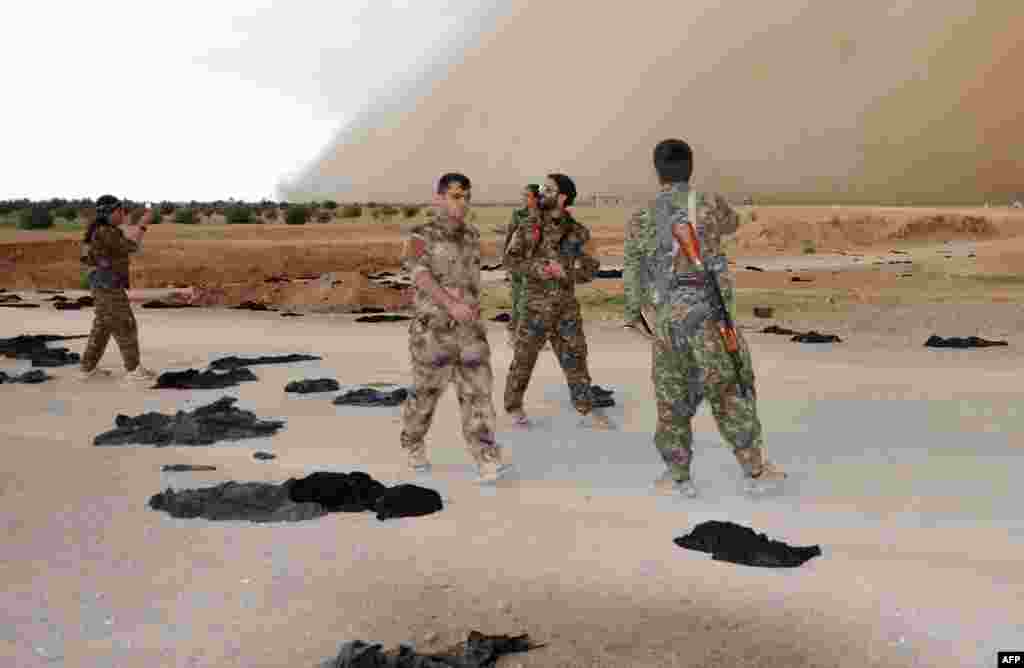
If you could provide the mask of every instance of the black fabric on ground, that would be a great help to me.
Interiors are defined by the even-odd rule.
[[[152,412],[148,412],[134,417],[118,414],[115,420],[116,428],[94,437],[94,445],[99,446],[137,444],[161,447],[171,445],[209,445],[222,440],[238,440],[269,436],[284,426],[284,421],[262,421],[252,412],[239,409],[233,406],[238,398],[226,396],[190,412],[179,411],[173,416]]]
[[[600,278],[604,279],[613,278],[622,278],[623,271],[619,269],[606,269],[602,270],[598,270],[595,274],[595,278]]]
[[[356,471],[348,474],[337,472],[316,472],[294,482],[290,489],[290,499],[298,503],[313,502],[321,505],[330,512],[361,512],[374,510],[378,500],[389,488],[365,473]]]
[[[974,336],[964,338],[956,337],[943,338],[936,335],[931,335],[924,345],[927,347],[934,347],[957,348],[962,349],[1001,346],[1008,346],[1008,341],[993,341],[984,339]]]
[[[399,388],[389,392],[384,392],[371,388],[360,388],[355,390],[351,390],[335,398],[333,403],[337,405],[380,406],[397,406],[408,398],[408,390],[404,388]]]
[[[37,292],[44,294],[62,294],[65,290],[55,289],[38,289]]]
[[[202,518],[210,520],[248,520],[254,522],[302,521],[324,516],[328,512],[318,503],[295,503],[288,498],[291,480],[279,485],[254,482],[246,483],[226,482],[210,488],[176,490],[170,489],[152,496],[149,501],[149,508],[164,511],[176,518]]]
[[[756,266],[748,265],[744,267],[746,268],[745,269],[753,271],[763,272],[766,271],[762,268]]]
[[[408,645],[384,651],[381,644],[369,644],[360,640],[350,641],[343,644],[337,657],[321,663],[317,668],[494,668],[502,655],[528,651],[546,646],[532,643],[528,634],[513,636],[504,635],[488,636],[474,630],[468,634],[467,640],[436,653],[417,653]]]
[[[307,379],[289,382],[285,387],[285,392],[305,394],[309,393],[328,392],[340,390],[340,384],[336,380],[328,378],[320,379]]]
[[[182,302],[168,302],[157,299],[144,302],[142,305],[143,308],[156,309],[167,309],[190,308],[200,308],[199,304],[194,304]]]
[[[58,310],[78,310],[84,307],[94,307],[94,298],[90,296],[83,296],[74,301],[55,301],[53,304],[54,308]]]
[[[287,311],[289,312],[284,312],[280,314],[282,318],[283,317],[300,317],[304,315],[305,314],[295,312]]]
[[[373,307],[365,306],[359,308],[352,311],[354,313],[361,314],[365,314],[386,313],[387,309],[382,307]]]
[[[836,335],[827,335],[813,330],[806,333],[798,334],[792,337],[790,341],[805,343],[831,343],[842,342],[841,338]]]
[[[799,547],[790,546],[783,542],[772,540],[750,528],[730,522],[714,521],[707,521],[697,525],[689,534],[673,539],[674,543],[683,548],[712,554],[714,560],[750,566],[779,568],[800,566],[810,559],[822,554],[819,545]]]
[[[32,370],[16,376],[11,376],[0,370],[0,384],[11,383],[34,384],[43,382],[53,377],[40,370]]]
[[[409,316],[389,314],[379,314],[377,315],[368,315],[359,317],[354,321],[369,323],[406,321],[413,319]]]
[[[266,311],[276,312],[280,309],[271,308],[264,304],[251,301],[245,301],[240,304],[230,308],[237,310]]]
[[[20,335],[15,337],[6,339],[0,339],[0,356],[32,361],[32,366],[41,367],[55,367],[80,363],[80,355],[76,353],[69,353],[67,348],[49,348],[47,342],[80,339],[87,339],[88,335],[63,336],[57,335]]]
[[[501,263],[491,265],[482,265],[481,268],[482,271],[491,271],[500,269],[504,265]]]
[[[200,371],[196,369],[174,372],[164,372],[159,375],[153,388],[158,389],[222,389],[227,387],[236,386],[245,381],[259,381],[258,377],[248,368],[244,367],[230,370],[225,373],[219,373],[212,370]]]
[[[15,294],[8,295],[0,295],[0,303],[13,302],[18,302],[23,301],[21,297]]]
[[[771,325],[764,328],[759,333],[773,334],[786,335],[797,335],[801,333],[787,328],[783,328],[775,325]]]
[[[56,302],[57,301],[68,301],[68,298],[60,295],[56,295],[54,296],[53,296],[43,300],[44,301]]]
[[[498,322],[511,322],[511,314],[507,313],[501,313],[491,318],[491,321]]]
[[[173,464],[175,465],[163,465],[160,471],[171,472],[200,471],[211,471],[216,470],[216,466],[206,465]]]
[[[262,451],[258,451],[253,454],[253,458],[260,460],[269,460],[276,459],[276,455]]]
[[[38,308],[41,306],[38,304],[32,304],[10,303],[0,303],[0,307],[15,308]]]
[[[211,369],[222,370],[235,369],[255,365],[265,364],[288,363],[303,361],[311,361],[323,359],[321,357],[301,354],[291,354],[280,356],[262,356],[254,358],[243,358],[231,356],[215,360],[209,364]]]
[[[373,509],[377,512],[377,520],[386,520],[392,518],[424,516],[444,509],[441,495],[435,490],[410,484],[401,484],[387,489],[377,499]]]

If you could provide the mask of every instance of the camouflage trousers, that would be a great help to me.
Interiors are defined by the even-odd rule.
[[[401,447],[413,454],[425,450],[424,439],[432,423],[437,404],[449,384],[454,382],[461,413],[462,433],[471,456],[477,463],[501,461],[501,448],[495,441],[495,412],[492,399],[493,377],[485,325],[480,321],[460,323],[444,318],[419,316],[410,321],[409,344],[414,383],[402,410],[403,428],[400,437]]]
[[[691,425],[692,420],[704,398],[708,400],[722,437],[732,449],[745,474],[759,475],[764,465],[764,452],[761,426],[756,409],[756,395],[750,352],[742,333],[737,332],[742,365],[742,376],[750,392],[747,398],[738,396],[737,378],[732,359],[725,349],[715,321],[709,318],[694,334],[683,338],[681,350],[672,350],[669,343],[661,335],[653,344],[652,376],[657,404],[657,422],[654,443],[674,479],[681,481],[690,480],[693,436]]]
[[[508,327],[509,331],[514,333],[517,330],[518,324],[523,318],[525,310],[525,300],[526,278],[520,274],[510,274],[511,294],[511,318]]]
[[[120,350],[126,370],[132,371],[139,365],[140,355],[137,324],[130,306],[127,293],[124,289],[93,288],[91,292],[94,299],[95,316],[87,345],[81,359],[80,368],[85,371],[90,371],[97,366],[104,353],[111,336],[115,339]]]
[[[531,300],[526,304],[525,311],[517,326],[514,356],[506,381],[504,404],[506,412],[522,410],[524,396],[541,350],[547,341],[551,341],[552,349],[565,376],[573,405],[580,414],[587,415],[592,411],[591,378],[588,370],[587,357],[588,350],[578,300],[564,298],[556,301]]]

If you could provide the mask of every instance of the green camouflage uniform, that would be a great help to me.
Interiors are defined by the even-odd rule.
[[[129,303],[127,292],[130,287],[130,255],[138,251],[139,246],[136,242],[126,238],[120,229],[110,224],[104,224],[97,227],[91,243],[83,249],[82,263],[95,268],[89,272],[88,279],[94,301],[95,317],[87,345],[81,359],[80,368],[87,372],[96,367],[102,357],[111,336],[116,340],[122,356],[126,370],[133,371],[139,366],[140,356],[137,324]]]
[[[710,316],[710,287],[701,284],[700,273],[681,251],[673,258],[670,218],[684,223],[688,218],[689,187],[683,183],[664,188],[650,208],[636,212],[627,223],[624,254],[625,322],[635,322],[642,316],[653,327],[652,376],[657,402],[657,424],[654,442],[672,477],[678,481],[690,480],[693,436],[690,424],[702,400],[707,398],[723,438],[729,444],[747,476],[759,476],[766,466],[760,421],[757,416],[753,369],[749,349],[742,333],[737,330],[743,377],[751,391],[748,399],[737,396],[736,371],[719,333],[717,320]],[[723,296],[735,320],[735,285],[721,250],[723,236],[737,232],[739,217],[721,196],[697,194],[697,229],[703,265],[717,271]]]
[[[501,449],[495,442],[495,412],[492,399],[493,381],[490,353],[485,324],[479,320],[460,323],[452,318],[442,306],[434,302],[428,294],[416,288],[414,295],[414,315],[409,327],[409,346],[413,375],[413,386],[402,412],[403,427],[400,437],[401,446],[411,455],[425,452],[424,438],[431,424],[437,403],[449,384],[454,382],[461,412],[462,432],[472,458],[477,464],[501,461]],[[419,273],[428,271],[441,288],[451,292],[469,306],[479,306],[481,286],[480,271],[481,263],[479,230],[468,222],[453,230],[444,212],[437,212],[429,222],[413,227],[405,244],[402,262],[414,281]]]
[[[587,364],[587,347],[579,303],[575,295],[575,283],[592,281],[600,264],[596,259],[584,253],[584,247],[590,238],[589,230],[566,213],[558,220],[539,210],[531,213],[518,227],[506,249],[502,263],[511,271],[520,273],[525,279],[524,309],[517,326],[514,357],[507,378],[504,399],[505,410],[509,413],[522,410],[523,399],[540,351],[548,340],[565,375],[574,407],[581,415],[587,415],[592,411],[591,382]],[[547,278],[541,270],[547,260],[557,261],[564,268],[565,276],[560,279]]]
[[[511,299],[512,303],[508,330],[514,334],[525,309],[525,277],[519,272],[514,272],[506,269],[510,280],[511,290]],[[526,207],[514,210],[506,235],[504,249],[508,249],[516,231],[522,222],[528,218],[530,212]]]

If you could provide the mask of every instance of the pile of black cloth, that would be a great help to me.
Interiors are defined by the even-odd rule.
[[[797,332],[797,331],[772,325],[762,329],[760,333],[786,335],[791,336],[791,341],[805,343],[829,343],[842,342],[841,338],[835,335],[827,334],[823,334],[813,330],[805,333]]]
[[[498,264],[490,265],[482,265],[481,268],[482,271],[491,271],[501,269],[504,264],[499,262]]]
[[[222,440],[240,440],[271,435],[284,426],[283,421],[260,421],[252,411],[241,410],[233,406],[238,398],[226,396],[190,412],[179,411],[173,416],[152,412],[145,413],[135,417],[119,414],[115,418],[116,429],[95,436],[93,445],[100,446],[136,444],[149,445],[160,447],[172,445],[209,445]]]
[[[0,303],[8,303],[21,302],[22,298],[18,295],[14,294],[9,295],[5,294],[0,296]]]
[[[301,479],[291,478],[280,484],[253,482],[246,483],[226,482],[214,487],[179,490],[168,489],[151,497],[148,506],[155,510],[162,510],[177,518],[202,518],[212,520],[248,520],[254,522],[299,521],[317,518],[333,512],[375,512],[378,520],[429,515],[443,509],[443,501],[437,491],[415,485],[401,484],[389,488],[364,472],[316,472]]]
[[[186,302],[168,302],[157,299],[144,302],[142,305],[143,308],[156,309],[199,308],[199,305]]]
[[[383,651],[381,644],[371,644],[358,640],[346,642],[341,648],[337,657],[321,663],[317,668],[492,668],[497,665],[498,657],[508,654],[528,651],[546,646],[532,643],[528,635],[510,636],[506,635],[488,636],[474,630],[469,633],[467,640],[438,653],[418,653],[408,646],[401,645],[395,649]]]
[[[782,542],[769,539],[763,534],[758,534],[752,529],[730,522],[708,521],[697,525],[689,534],[673,539],[674,543],[683,548],[712,554],[713,560],[758,567],[781,568],[790,568],[800,566],[811,558],[822,555],[820,546],[793,547]]]
[[[90,296],[83,296],[74,301],[69,301],[62,297],[55,297],[55,301],[53,303],[54,308],[58,310],[78,310],[84,307],[94,307],[94,298]]]
[[[286,311],[288,312],[284,312],[280,313],[281,317],[303,317],[304,314],[296,312],[290,311]]]
[[[18,359],[32,360],[32,366],[41,367],[55,367],[80,363],[80,355],[76,353],[70,353],[67,348],[50,348],[47,344],[54,341],[88,338],[88,335],[63,336],[57,335],[20,335],[12,338],[0,339],[0,356]]]
[[[236,369],[248,366],[264,364],[287,363],[302,361],[310,361],[323,359],[321,357],[301,354],[290,354],[281,356],[262,356],[255,358],[242,358],[233,356],[217,359],[210,363],[210,368],[218,370],[225,370]]]
[[[329,378],[324,378],[320,379],[307,379],[289,382],[285,387],[285,392],[302,394],[324,392],[336,391],[340,389],[340,384],[336,380]]]
[[[398,388],[389,392],[370,388],[360,388],[354,390],[350,390],[334,399],[332,404],[339,405],[376,406],[396,406],[408,399],[408,390],[404,388]]]
[[[34,384],[43,382],[53,377],[40,370],[32,370],[16,376],[11,376],[0,370],[0,384],[11,383]]]
[[[367,323],[388,322],[393,322],[411,320],[410,316],[391,314],[377,314],[373,315],[367,315],[356,318],[355,322]]]
[[[244,301],[240,304],[230,308],[237,310],[266,311],[277,312],[279,309],[269,307],[265,304],[252,301]]]
[[[224,373],[219,373],[213,370],[200,371],[196,369],[190,369],[183,371],[161,373],[156,380],[153,389],[221,389],[238,385],[242,382],[249,381],[259,381],[258,377],[248,368],[243,368],[232,369]]]
[[[0,301],[0,307],[17,308],[38,308],[41,306],[39,304],[27,303],[15,303]],[[14,297],[18,297],[15,294]]]
[[[956,337],[943,338],[936,335],[931,335],[925,343],[925,347],[933,347],[956,348],[960,349],[990,347],[997,346],[1008,346],[1008,341],[992,341],[973,336],[964,338]]]

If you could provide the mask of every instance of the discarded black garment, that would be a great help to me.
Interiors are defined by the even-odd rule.
[[[321,357],[308,355],[296,354],[291,354],[280,356],[262,356],[254,358],[242,358],[233,356],[217,359],[210,363],[210,368],[220,370],[236,369],[248,366],[263,364],[285,363],[289,363],[301,361],[310,361],[323,359]]]
[[[674,543],[683,548],[712,554],[714,560],[751,566],[780,568],[785,567],[797,567],[814,557],[822,555],[820,546],[793,547],[782,542],[769,539],[765,534],[758,534],[753,529],[730,522],[714,521],[707,521],[697,525],[689,534],[673,539]]]
[[[622,278],[623,274],[623,271],[619,269],[599,269],[595,274],[595,278],[600,278],[604,279],[611,278]]]
[[[52,302],[61,301],[61,302],[68,301],[68,298],[61,295],[55,295],[43,300],[44,301],[48,301]]]
[[[340,389],[340,384],[336,380],[328,378],[320,379],[308,379],[289,382],[285,387],[285,392],[300,393],[300,394],[336,391]]]
[[[237,310],[266,311],[276,312],[280,309],[271,308],[264,304],[252,301],[245,301],[240,304],[230,308]]]
[[[386,520],[391,518],[414,517],[428,515],[443,509],[443,503],[440,494],[435,490],[411,484],[400,484],[385,490],[376,501],[374,509],[377,513],[377,520]]]
[[[481,268],[482,271],[493,271],[502,268],[503,263],[499,263],[492,265],[482,265]]]
[[[389,489],[365,473],[356,471],[348,474],[335,472],[316,472],[294,482],[290,489],[290,499],[298,503],[314,502],[321,505],[330,512],[362,512],[375,510],[378,499]]]
[[[202,471],[211,471],[216,470],[216,466],[206,465],[173,464],[175,465],[163,465],[160,471],[169,472]]]
[[[10,303],[0,303],[0,307],[17,308],[38,308],[41,306],[38,304],[32,304]]]
[[[258,451],[253,454],[253,458],[260,460],[269,460],[276,459],[276,455],[262,451]]]
[[[282,318],[283,317],[300,317],[304,315],[305,314],[289,311],[280,314]]]
[[[74,301],[55,301],[53,304],[54,308],[58,310],[78,310],[84,307],[94,307],[94,298],[90,296],[83,296]]]
[[[157,299],[148,301],[142,304],[142,308],[157,309],[167,309],[190,308],[199,308],[201,305],[184,302],[168,302]]]
[[[21,335],[6,339],[0,339],[0,356],[32,360],[32,366],[41,367],[55,367],[80,363],[80,356],[76,353],[69,353],[67,348],[50,348],[47,343],[54,341],[88,338],[88,335],[65,336],[55,335]]]
[[[337,405],[380,406],[397,406],[407,399],[408,391],[404,388],[398,388],[390,392],[384,392],[371,388],[360,388],[355,390],[351,390],[335,398],[333,403]]]
[[[236,386],[245,381],[259,381],[258,377],[248,368],[232,369],[225,373],[219,373],[212,370],[200,371],[196,369],[174,372],[164,372],[158,376],[154,389],[222,389],[228,387]]]
[[[790,341],[805,343],[827,343],[842,342],[841,338],[835,335],[826,335],[812,330],[812,331],[806,333],[794,335]]]
[[[19,302],[23,300],[19,295],[13,294],[8,295],[4,295],[0,296],[0,303],[13,302]]]
[[[490,319],[495,322],[511,322],[511,315],[508,313],[501,313]]]
[[[359,317],[354,321],[367,323],[388,322],[405,321],[413,319],[409,316],[390,314],[381,314],[377,315],[368,315]]]
[[[133,418],[119,413],[115,418],[116,429],[100,434],[94,438],[94,446],[138,444],[161,447],[171,445],[209,445],[222,440],[238,440],[268,436],[273,434],[286,424],[281,421],[260,421],[253,412],[241,410],[233,406],[238,398],[225,396],[207,405],[199,407],[190,412],[179,411],[173,416],[152,412],[144,413]]]
[[[37,289],[37,292],[43,294],[60,294],[64,292],[64,290],[56,289]]]
[[[1008,346],[1008,341],[993,341],[984,339],[974,336],[964,338],[956,337],[943,338],[936,335],[931,335],[924,345],[927,347],[934,347],[957,348],[961,349],[1000,346]]]
[[[248,520],[254,522],[302,521],[324,516],[328,512],[318,503],[294,503],[289,497],[289,488],[293,481],[289,480],[282,484],[252,482],[248,483],[226,482],[210,488],[176,490],[170,489],[152,496],[148,505],[154,510],[162,510],[177,518],[202,518],[210,520]]]
[[[771,334],[788,335],[796,335],[800,334],[799,332],[785,328],[779,327],[775,325],[771,325],[766,327],[761,330],[761,333]]]
[[[402,645],[397,648],[384,651],[381,644],[369,644],[360,640],[350,641],[343,644],[337,657],[321,663],[318,668],[492,668],[497,665],[497,659],[503,655],[528,651],[546,646],[532,643],[528,634],[516,636],[488,636],[474,630],[469,633],[466,641],[452,646],[441,652],[428,654],[415,652],[411,647]]]
[[[766,271],[764,269],[756,266],[750,265],[746,265],[745,269],[753,271],[762,272]]]
[[[41,383],[53,377],[40,370],[32,370],[16,376],[11,376],[0,370],[0,384],[7,383],[13,383],[34,384]]]

